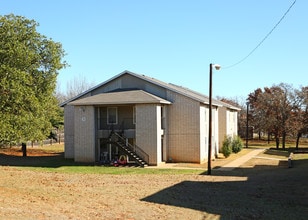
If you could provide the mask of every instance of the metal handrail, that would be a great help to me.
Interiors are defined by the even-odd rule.
[[[126,141],[125,137],[124,137],[116,132],[112,132],[111,137],[113,133],[114,134],[121,140],[121,142],[126,146],[132,151],[136,153],[139,157],[148,164],[149,162],[149,155],[142,149],[138,146],[137,145],[133,145],[127,142]]]

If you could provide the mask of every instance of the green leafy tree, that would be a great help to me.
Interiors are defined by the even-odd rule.
[[[37,32],[38,23],[21,16],[11,15],[0,16],[0,114],[0,142],[5,144],[10,143],[18,143],[30,140],[41,140],[48,136],[52,126],[52,120],[58,113],[57,101],[54,95],[58,71],[66,66],[66,62],[62,60],[65,54],[61,44],[56,42]]]

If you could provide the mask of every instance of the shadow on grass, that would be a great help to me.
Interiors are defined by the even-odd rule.
[[[290,150],[289,149],[283,150],[279,150],[272,148],[266,150],[265,149],[264,154],[269,155],[277,156],[288,157],[290,153]]]
[[[295,168],[288,168],[284,162],[276,166],[256,166],[252,168],[238,168],[231,171],[225,171],[213,170],[213,178],[207,178],[197,181],[184,181],[153,194],[142,199],[142,201],[179,207],[184,208],[192,209],[204,212],[203,218],[207,219],[214,215],[219,215],[221,219],[307,219],[308,213],[308,174],[307,170],[308,166],[308,160],[300,160],[295,162]],[[219,178],[221,175],[228,178]],[[218,181],[222,179],[227,181]]]
[[[10,166],[31,167],[41,167],[52,168],[56,168],[64,166],[81,166],[93,165],[93,162],[92,164],[86,163],[78,163],[73,161],[75,160],[71,159],[65,159],[64,157],[64,153],[62,152],[60,153],[49,153],[49,155],[39,156],[29,156],[25,157],[0,153],[0,166]]]

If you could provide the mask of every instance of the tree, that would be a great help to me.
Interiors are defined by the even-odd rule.
[[[282,145],[283,149],[285,148],[286,136],[289,130],[290,126],[290,120],[289,120],[293,110],[293,94],[294,90],[291,85],[290,85],[282,83],[277,86],[275,86],[271,87],[269,92],[272,97],[272,116],[274,116],[275,130],[274,129],[275,133],[279,134],[275,137],[278,142],[277,148],[278,148],[279,142],[279,137],[281,134],[282,140]]]
[[[71,98],[72,98],[84,92],[94,86],[94,82],[90,83],[88,82],[86,77],[79,75],[78,77],[74,77],[72,80],[67,83],[67,90],[66,95],[68,99]]]
[[[265,125],[267,124],[266,121],[266,111],[264,106],[263,97],[263,93],[262,89],[258,88],[252,93],[250,93],[247,99],[249,104],[249,121],[250,125],[254,127],[254,132],[257,132],[259,135],[259,140],[261,137],[261,132],[268,132]]]
[[[60,103],[61,103],[74,97],[89,89],[95,85],[95,83],[93,82],[88,82],[87,78],[83,76],[79,75],[80,76],[75,76],[72,80],[68,81],[66,87],[66,92],[64,93],[60,91],[60,83],[58,82],[56,94],[55,95]]]
[[[308,132],[308,86],[305,87],[300,88],[302,89],[296,91],[296,97],[294,106],[294,110],[292,113],[293,123],[293,127],[297,134],[296,135],[296,147],[298,150],[299,140],[302,135],[303,134],[307,134]]]
[[[264,91],[260,89],[255,90],[255,92],[250,94],[248,98],[249,102],[251,106],[251,111],[253,116],[253,120],[254,126],[258,128],[260,132],[261,131],[267,131],[268,135],[274,134],[277,148],[279,147],[280,137],[282,137],[282,147],[285,148],[285,143],[287,134],[291,128],[290,118],[293,111],[294,89],[290,85],[282,83],[276,86],[275,85],[269,88],[265,86]]]
[[[0,16],[0,113],[0,142],[5,144],[10,143],[18,143],[30,140],[41,140],[48,136],[52,126],[51,121],[58,111],[57,101],[54,95],[58,71],[66,66],[66,62],[61,60],[65,54],[61,44],[53,41],[35,30],[39,23],[21,16],[11,15]]]

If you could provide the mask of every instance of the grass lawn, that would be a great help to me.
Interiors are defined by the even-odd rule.
[[[30,170],[54,172],[69,173],[101,174],[116,174],[118,175],[135,174],[206,174],[207,164],[199,165],[197,164],[181,163],[174,165],[177,169],[160,168],[152,167],[154,168],[149,167],[145,169],[136,167],[120,167],[96,165],[92,163],[81,163],[75,162],[71,159],[64,159],[64,144],[54,144],[52,145],[48,145],[37,147],[27,147],[27,157],[21,157],[22,153],[20,147],[17,147],[0,149],[0,165],[6,166],[7,165],[16,167],[19,169],[26,169]],[[232,153],[228,158],[222,158],[218,159],[213,162],[213,167],[219,167],[246,154],[247,153],[256,148],[262,148],[267,149],[259,156],[264,157],[275,158],[283,160],[288,158],[289,154],[289,148],[276,150],[273,145],[269,145],[263,141],[262,142],[254,141],[249,144],[249,148],[245,148],[240,152],[236,154]],[[308,154],[295,154],[293,159],[308,159]],[[204,168],[204,170],[200,170],[199,168]]]
[[[308,154],[295,154],[294,168],[288,168],[286,160],[289,152],[272,149],[267,149],[256,158],[251,159],[242,166],[231,171],[220,171],[213,168],[211,176],[203,175],[207,169],[184,169],[185,165],[181,163],[182,169],[173,169],[108,167],[89,164],[76,163],[63,157],[63,146],[54,145],[41,147],[28,148],[28,156],[23,158],[20,148],[0,149],[0,170],[1,174],[0,183],[0,216],[4,219],[143,219],[244,219],[307,219],[308,213]],[[233,154],[228,158],[223,158],[213,162],[213,164],[224,164],[241,156],[255,148],[251,146],[237,154]],[[186,164],[191,168],[192,164]]]
[[[115,174],[119,175],[138,174],[199,174],[205,171],[189,169],[174,169],[176,170],[169,169],[149,168],[145,169],[136,167],[122,167],[106,166],[96,165],[92,163],[81,163],[75,162],[71,159],[64,159],[64,148],[63,144],[60,145],[56,144],[54,145],[48,145],[41,147],[27,147],[27,157],[21,157],[22,153],[20,149],[21,148],[0,149],[0,165],[6,166],[7,165],[17,167],[18,169],[22,169],[51,172],[72,173],[97,174]]]

